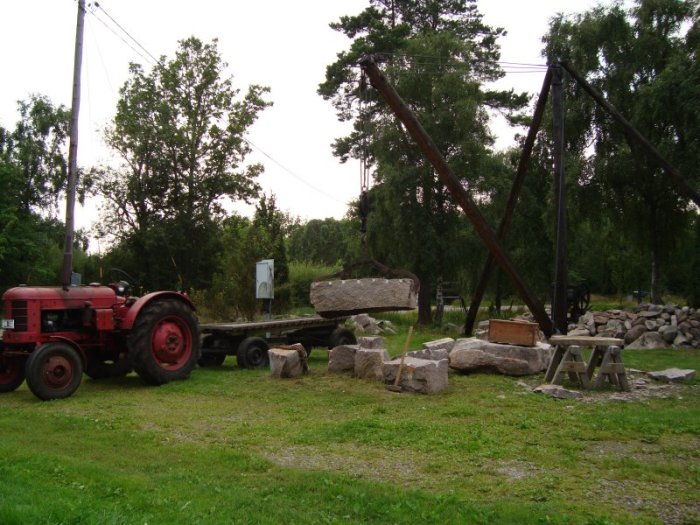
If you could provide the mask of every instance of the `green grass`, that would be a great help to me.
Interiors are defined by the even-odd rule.
[[[700,490],[700,394],[698,382],[677,387],[669,397],[629,402],[612,401],[603,394],[592,395],[593,401],[561,401],[530,393],[514,378],[484,374],[451,374],[449,391],[436,397],[389,393],[382,384],[326,373],[327,353],[316,349],[310,359],[310,374],[298,380],[271,380],[265,371],[239,370],[230,357],[220,369],[197,369],[190,379],[156,388],[144,386],[136,376],[104,381],[86,380],[72,398],[40,403],[25,387],[0,397],[0,520],[1,524],[340,523],[572,523],[591,524],[700,523],[697,494]],[[678,367],[700,369],[700,350],[663,350],[625,353],[626,365],[642,369]],[[440,333],[417,331],[412,347]],[[404,329],[390,341],[399,348],[405,337]],[[542,376],[521,378],[535,386]]]

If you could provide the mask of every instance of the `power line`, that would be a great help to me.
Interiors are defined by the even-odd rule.
[[[93,10],[89,13],[97,20],[107,29],[111,32],[136,54],[140,56],[143,60],[147,62],[152,62],[149,58],[144,55],[137,49],[128,42],[111,27],[103,20],[98,16],[97,17],[96,11]]]
[[[96,0],[93,4],[104,13],[109,19],[141,49],[156,63],[159,61],[142,45],[111,16],[106,11]]]
[[[348,202],[344,202],[324,191],[316,187],[304,179],[293,172],[249,140],[244,138],[243,140],[285,171],[291,175],[299,181],[320,194],[336,202],[347,206]]]

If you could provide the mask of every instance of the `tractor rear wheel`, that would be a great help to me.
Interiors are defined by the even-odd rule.
[[[15,357],[8,357],[0,354],[0,393],[5,393],[14,391],[21,385],[25,378],[25,361],[23,358]]]
[[[79,353],[71,346],[64,343],[46,343],[31,353],[27,360],[25,368],[27,384],[32,393],[41,400],[48,400],[66,398],[72,395],[78,388],[82,380],[83,366]]]
[[[259,368],[269,366],[269,357],[268,353],[269,347],[268,343],[263,338],[257,337],[248,337],[241,342],[237,350],[237,363],[240,368]]]
[[[134,369],[145,382],[155,385],[161,385],[173,380],[186,379],[195,366],[200,356],[199,330],[196,317],[190,307],[181,300],[166,299],[147,304],[139,314],[128,337],[129,360]]]

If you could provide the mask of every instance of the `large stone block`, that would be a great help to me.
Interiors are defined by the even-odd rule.
[[[550,345],[538,342],[535,347],[529,347],[491,343],[474,338],[457,340],[449,356],[449,367],[464,372],[484,370],[496,371],[502,374],[517,376],[539,373],[547,369],[552,353],[552,349]]]
[[[415,309],[417,304],[417,287],[412,279],[398,279],[366,278],[360,279],[321,281],[312,283],[310,293],[310,300],[316,311],[324,317],[332,317],[353,314],[363,312],[374,312]]]
[[[383,362],[390,360],[390,356],[386,350],[382,348],[366,348],[360,347],[355,354],[354,373],[359,378],[377,380],[381,381],[383,378]]]
[[[358,343],[360,348],[371,349],[384,349],[384,338],[380,336],[363,336],[365,337],[360,337]]]
[[[403,391],[416,393],[433,394],[441,392],[447,389],[448,385],[448,360],[435,361],[415,358],[407,356],[405,358],[399,384]],[[394,384],[400,365],[401,359],[399,358],[384,363],[383,368],[384,380],[386,384]]]
[[[307,354],[301,343],[280,348],[272,348],[268,350],[269,359],[270,363],[271,377],[276,378],[291,378],[300,376],[308,372],[307,360]]]
[[[353,372],[355,364],[355,355],[358,349],[358,345],[341,345],[334,348],[329,351],[329,355],[328,372]]]

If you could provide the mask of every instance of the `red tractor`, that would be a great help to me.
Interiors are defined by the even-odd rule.
[[[94,284],[87,286],[41,287],[19,286],[8,290],[2,297],[2,319],[3,337],[0,343],[0,393],[15,391],[25,379],[31,391],[42,400],[64,398],[73,394],[80,384],[83,372],[94,379],[127,375],[133,368],[148,384],[158,385],[188,377],[200,357],[199,329],[193,305],[185,294],[168,291],[155,292],[140,298],[126,297],[127,283],[120,282],[109,286]]]

